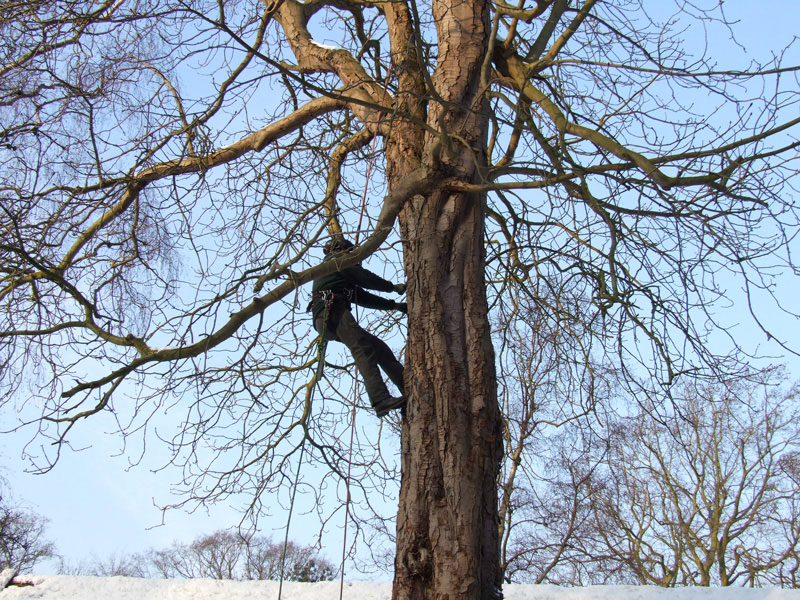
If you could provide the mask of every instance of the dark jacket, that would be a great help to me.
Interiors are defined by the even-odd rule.
[[[315,292],[326,290],[333,292],[335,302],[352,302],[364,307],[385,310],[391,310],[397,308],[397,302],[378,296],[367,291],[367,289],[386,292],[394,291],[394,285],[390,282],[371,272],[360,265],[355,265],[315,279],[312,284],[312,297],[311,308],[314,321],[324,309],[325,304]],[[327,255],[323,262],[342,257],[341,253]]]

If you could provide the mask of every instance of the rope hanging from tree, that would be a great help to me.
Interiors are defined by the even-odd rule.
[[[354,393],[351,416],[350,438],[348,452],[348,467],[345,482],[346,487],[345,514],[342,555],[340,570],[340,600],[343,598],[344,579],[350,499],[350,481],[358,389],[357,376],[354,385]],[[295,500],[296,491],[307,437],[306,425],[304,424],[304,436],[301,444],[300,453],[294,480],[282,551],[278,596],[278,600],[281,600],[289,531]],[[323,368],[326,345],[325,334],[330,306],[330,301],[326,301],[323,329],[320,339],[319,346],[317,370],[310,384],[307,400],[307,419],[310,414],[314,391],[319,382]],[[372,138],[371,154],[365,179],[365,183],[355,241],[357,246],[366,205],[367,194],[374,161],[377,136]],[[384,91],[388,89],[388,84],[392,71],[391,66],[385,78]]]
[[[293,512],[300,471],[303,460],[306,441],[308,437],[307,430],[307,422],[303,422],[303,438],[301,444],[299,457],[295,474],[286,525],[280,564],[280,575],[278,595],[278,600],[281,600],[283,583],[285,576],[285,563],[287,551],[289,530]],[[306,420],[310,417],[314,391],[315,391],[323,372],[325,354],[327,343],[325,339],[325,330],[327,326],[327,319],[331,301],[327,300],[325,304],[325,318],[322,333],[319,340],[318,349],[317,367],[313,378],[310,382],[305,404],[306,406],[306,413],[304,416]]]
[[[356,376],[354,383],[354,390],[351,417],[350,438],[348,452],[348,468],[345,483],[346,487],[345,518],[343,535],[342,556],[340,570],[340,587],[339,600],[343,599],[344,580],[347,538],[347,534],[349,519],[349,509],[351,497],[350,490],[350,484],[352,460],[352,451],[353,447],[358,391],[358,380]],[[371,154],[365,179],[365,184],[362,198],[361,207],[355,241],[355,245],[358,245],[362,222],[366,207],[367,192],[373,166],[377,136],[374,136],[372,141]],[[385,81],[384,91],[386,91],[391,70],[390,68]],[[358,306],[356,303],[356,320],[358,317]]]

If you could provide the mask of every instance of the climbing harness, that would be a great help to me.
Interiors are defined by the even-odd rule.
[[[319,302],[326,302],[326,310],[329,311],[330,307],[334,301],[338,301],[351,302],[354,295],[354,289],[342,288],[343,289],[333,290],[328,289],[324,290],[317,290],[312,293],[311,298],[308,305],[307,304],[306,312],[312,312],[313,306]],[[327,327],[327,319],[328,313],[326,313],[326,320],[325,327]]]

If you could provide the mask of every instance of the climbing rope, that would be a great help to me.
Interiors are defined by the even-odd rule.
[[[356,409],[358,394],[358,378],[356,377],[354,381],[353,403],[352,401],[350,436],[348,452],[348,465],[345,483],[346,488],[345,511],[343,534],[342,555],[340,570],[340,587],[339,600],[342,600],[343,596],[348,527],[350,516],[350,511],[351,494],[350,489],[352,458],[356,413]],[[377,136],[374,136],[372,142],[371,155],[365,179],[365,185],[362,197],[361,209],[356,233],[355,244],[357,247],[363,217],[365,210],[369,182],[374,160],[374,154]],[[355,307],[356,313],[355,317],[358,322],[358,306],[356,303]],[[386,81],[388,85],[388,73]]]
[[[346,478],[345,521],[344,525],[339,600],[343,598],[344,579],[350,504],[351,499],[350,486],[357,400],[358,396],[358,377],[354,381],[354,394],[352,406],[350,436],[348,452],[348,466]],[[295,501],[295,497],[307,436],[306,424],[304,427],[304,435],[301,445],[300,454],[296,469],[286,526],[281,561],[281,570],[278,594],[278,600],[281,600],[283,582],[289,530]],[[308,413],[305,417],[309,416],[314,391],[321,377],[326,345],[325,332],[327,328],[331,299],[326,299],[323,329],[320,339],[319,348],[319,356],[317,370],[309,388],[306,405]],[[363,218],[365,213],[368,188],[374,161],[377,136],[372,139],[371,155],[366,175],[360,214],[356,231],[355,245],[357,246]],[[383,92],[387,91],[392,69],[391,64],[386,75]],[[356,320],[359,314],[356,307]]]
[[[348,525],[350,516],[349,511],[351,496],[350,487],[352,460],[352,453],[354,436],[356,413],[356,407],[358,395],[358,378],[354,378],[354,387],[351,418],[350,436],[348,454],[348,465],[345,483],[346,487],[345,518],[343,536],[342,555],[340,573],[340,589],[339,600],[343,598],[344,581]],[[358,318],[358,310],[356,304],[356,321]]]
[[[281,600],[283,583],[285,576],[285,563],[288,545],[289,530],[293,512],[301,467],[303,460],[306,440],[308,436],[307,431],[307,420],[310,416],[313,399],[313,394],[323,373],[325,352],[327,347],[326,334],[330,307],[333,301],[332,297],[326,297],[325,302],[323,325],[318,345],[317,367],[313,378],[310,383],[306,397],[303,427],[303,438],[301,442],[300,452],[295,474],[286,525],[280,564],[280,574],[278,596],[278,600]]]
[[[351,494],[350,489],[352,458],[356,413],[356,407],[358,395],[358,378],[356,377],[354,383],[354,389],[351,416],[350,438],[348,452],[348,468],[345,482],[346,488],[345,511],[345,519],[343,533],[342,556],[340,570],[340,587],[339,600],[343,598],[348,525],[350,518],[350,510]],[[375,151],[377,136],[372,139],[371,154],[365,179],[365,183],[354,244],[357,246],[361,229],[362,220],[366,210],[367,193],[375,156]],[[392,70],[391,64],[384,81],[384,94],[387,90]],[[358,319],[358,307],[356,303],[356,322]]]

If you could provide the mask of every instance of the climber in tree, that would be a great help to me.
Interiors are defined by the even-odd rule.
[[[358,264],[315,279],[312,284],[312,297],[308,308],[312,313],[315,328],[325,339],[342,342],[348,347],[361,374],[372,406],[378,417],[383,417],[391,410],[403,407],[405,403],[403,376],[403,366],[396,358],[387,344],[358,325],[350,310],[352,302],[367,308],[385,310],[398,310],[407,315],[407,304],[387,299],[368,292],[367,289],[402,294],[407,287],[403,284],[392,284]],[[324,246],[325,261],[332,260],[353,249],[354,244],[343,238],[335,238]],[[383,370],[400,391],[400,397],[391,397],[378,367]]]

